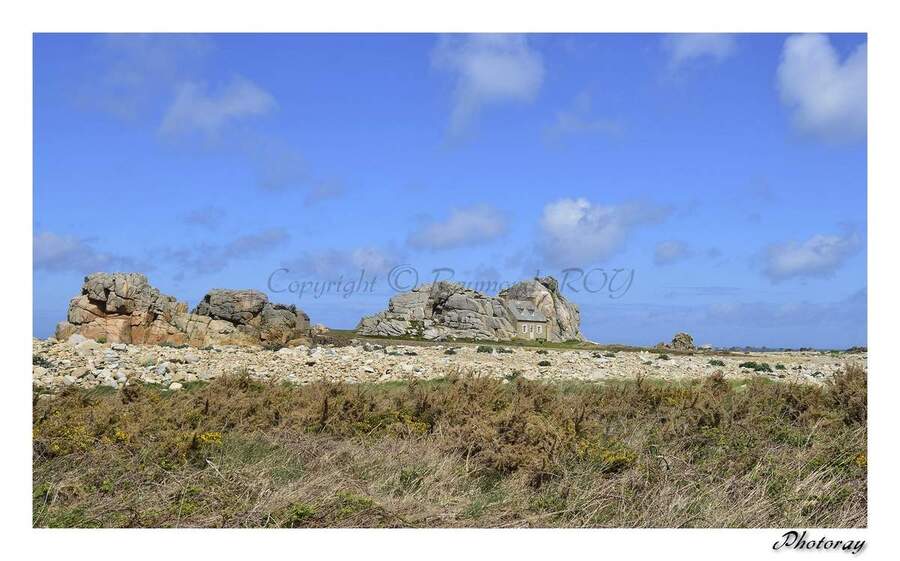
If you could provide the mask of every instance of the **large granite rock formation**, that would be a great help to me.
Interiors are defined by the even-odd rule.
[[[502,291],[497,296],[502,300],[526,301],[530,303],[548,319],[548,341],[584,340],[580,330],[580,313],[576,305],[566,300],[560,292],[557,280],[550,276],[520,282]]]
[[[583,340],[579,325],[580,317],[577,307],[560,294],[557,281],[550,276],[522,282],[502,291],[497,297],[488,296],[458,284],[446,281],[421,286],[409,292],[396,295],[390,299],[387,310],[363,318],[356,329],[360,335],[417,337],[430,340],[468,339],[483,340],[510,340],[517,336],[516,321],[512,305],[525,303],[541,312],[547,319],[547,339],[551,341]]]
[[[283,345],[308,333],[309,317],[295,307],[269,303],[266,294],[251,290],[211,290],[192,312],[188,312],[187,304],[160,292],[149,284],[145,275],[136,273],[95,273],[85,277],[80,295],[71,300],[66,321],[59,323],[56,330],[56,338],[62,340],[76,333],[88,338],[106,340],[110,342],[206,346],[220,344],[261,345]]]

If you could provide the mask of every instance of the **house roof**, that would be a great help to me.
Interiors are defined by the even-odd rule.
[[[547,322],[547,319],[541,311],[537,310],[531,302],[521,301],[507,301],[507,303],[514,316],[517,321]]]

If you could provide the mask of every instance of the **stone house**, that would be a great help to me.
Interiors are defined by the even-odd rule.
[[[516,337],[521,339],[540,340],[547,340],[548,320],[542,312],[536,309],[533,303],[525,301],[505,301],[514,316],[516,323]]]

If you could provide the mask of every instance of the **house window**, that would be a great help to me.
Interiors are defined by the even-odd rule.
[[[542,325],[538,325],[537,328],[537,333],[541,333],[542,331]]]
[[[522,327],[522,332],[525,333],[527,332],[526,327],[527,329],[527,325],[523,324]]]

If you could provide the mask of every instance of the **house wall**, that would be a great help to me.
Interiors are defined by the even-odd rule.
[[[516,329],[518,338],[534,340],[537,339],[547,339],[547,326],[546,322],[517,321]]]

